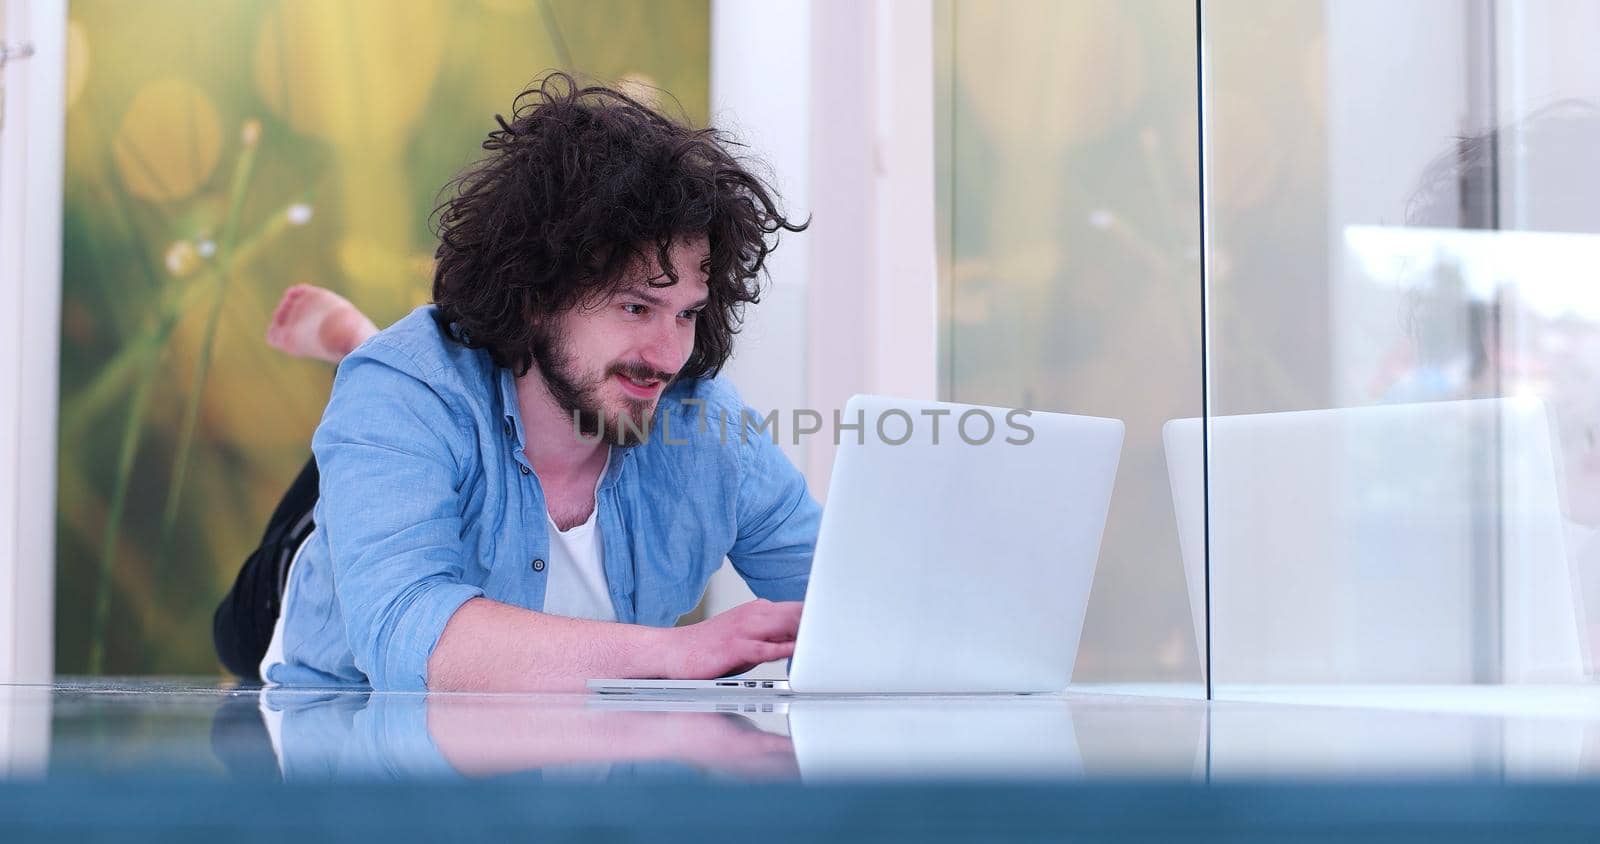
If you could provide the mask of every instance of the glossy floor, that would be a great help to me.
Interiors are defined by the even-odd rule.
[[[1159,779],[1183,781],[1373,779],[1544,781],[1600,778],[1600,687],[1262,688],[1222,690],[1234,699],[1206,703],[1177,688],[1085,687],[1065,695],[1016,697],[615,698],[580,695],[428,695],[228,688],[194,682],[142,679],[67,681],[48,686],[0,686],[0,764],[10,780],[167,775],[301,782],[458,779],[529,772],[548,782],[607,783],[630,780],[798,781],[805,784],[854,781]]]

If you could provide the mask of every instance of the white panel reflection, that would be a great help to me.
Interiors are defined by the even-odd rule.
[[[1019,778],[1076,778],[1084,773],[1069,706],[1059,698],[1013,698],[871,701],[797,699],[789,705],[789,723],[800,772],[807,783],[834,779]]]
[[[1600,607],[1600,389],[1600,235],[1573,232],[1441,229],[1410,227],[1348,226],[1343,229],[1340,282],[1332,292],[1331,384],[1337,405],[1443,400],[1503,396],[1542,397],[1553,423],[1558,495],[1567,552],[1577,577],[1581,601]],[[1556,159],[1540,164],[1581,180],[1573,154],[1593,146],[1593,109],[1574,117],[1545,116],[1536,123],[1556,135],[1542,142],[1541,152]],[[1546,212],[1563,207],[1568,198],[1588,209],[1595,198],[1579,187],[1550,183],[1538,195]],[[1600,645],[1600,617],[1591,612],[1582,635],[1589,653],[1588,673],[1595,674],[1594,652]],[[1570,225],[1593,221],[1587,212],[1548,220]],[[1507,489],[1508,499],[1523,494]]]
[[[1421,683],[1556,682],[1581,679],[1584,671],[1583,610],[1566,555],[1547,412],[1538,398],[1423,403],[1211,418],[1209,462],[1212,671],[1216,685],[1248,683]],[[1171,421],[1164,432],[1183,557],[1193,603],[1202,601],[1204,569],[1203,461],[1200,419]]]
[[[1600,235],[1580,233],[1350,225],[1343,232],[1348,288],[1371,288],[1366,302],[1350,296],[1351,319],[1361,314],[1391,315],[1400,311],[1398,299],[1385,303],[1377,298],[1379,292],[1406,293],[1433,291],[1458,294],[1460,301],[1492,302],[1511,292],[1524,312],[1547,320],[1566,319],[1600,322],[1600,285],[1574,283],[1585,277],[1592,281],[1600,271]]]
[[[1314,778],[1345,778],[1381,774],[1384,778],[1497,777],[1502,769],[1502,722],[1496,719],[1431,713],[1383,712],[1351,708],[1218,704],[1210,714],[1211,775],[1212,779]]]
[[[0,685],[0,781],[41,778],[48,772],[50,757],[52,698],[48,687]]]
[[[1566,780],[1594,776],[1596,759],[1593,751],[1600,733],[1594,720],[1509,718],[1453,713],[1391,711],[1357,708],[1218,704],[1210,714],[1211,778],[1215,780],[1290,777],[1305,779],[1370,777],[1399,778],[1479,778],[1527,780]]]

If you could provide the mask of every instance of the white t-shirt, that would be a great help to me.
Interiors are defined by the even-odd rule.
[[[597,524],[598,501],[586,521],[565,531],[559,531],[547,513],[550,540],[546,594],[543,612],[568,617],[613,622],[617,620],[609,593],[603,562],[603,548]],[[600,475],[603,479],[609,464],[609,455]]]
[[[564,532],[558,530],[553,522],[549,522],[550,540],[546,594],[543,612],[567,617],[605,621],[617,621],[610,597],[603,565],[603,550],[595,516],[591,514],[587,521]]]
[[[258,671],[265,685],[270,686],[277,684],[270,679],[269,670],[283,662],[283,642],[285,619],[288,613],[288,598],[290,590],[286,581],[281,598],[278,617],[275,621],[273,632],[267,651],[258,667]],[[296,549],[290,560],[288,578],[292,581],[298,569],[297,563],[302,552],[310,543],[316,532],[314,528]]]

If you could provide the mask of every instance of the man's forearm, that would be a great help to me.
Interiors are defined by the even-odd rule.
[[[573,619],[533,611],[478,597],[462,605],[450,619],[428,662],[428,686],[431,691],[582,691],[586,678],[660,678],[668,673],[666,640],[672,631],[644,626]]]

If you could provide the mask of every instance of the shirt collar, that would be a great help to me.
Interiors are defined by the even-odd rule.
[[[526,447],[525,432],[521,417],[515,378],[508,367],[496,367],[499,377],[499,388],[504,414],[503,427],[506,434],[514,439],[518,459],[523,461]]]

